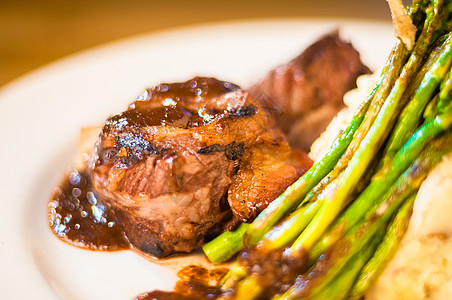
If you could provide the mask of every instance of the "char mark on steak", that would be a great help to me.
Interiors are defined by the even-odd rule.
[[[215,144],[202,148],[198,150],[198,153],[203,154],[207,154],[215,152],[220,152],[224,151],[227,158],[231,160],[235,160],[239,159],[243,156],[244,152],[244,142],[238,143],[238,145],[235,141],[230,144],[226,145]]]

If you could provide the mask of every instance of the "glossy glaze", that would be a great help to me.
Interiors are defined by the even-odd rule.
[[[114,212],[105,204],[96,191],[92,189],[90,176],[84,171],[78,171],[74,170],[67,175],[62,182],[55,190],[48,204],[49,225],[54,234],[62,240],[76,246],[93,250],[105,250],[112,251],[129,249],[129,245],[122,230],[117,222]]]

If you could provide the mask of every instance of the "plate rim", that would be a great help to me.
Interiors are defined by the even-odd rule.
[[[364,23],[372,26],[389,28],[393,26],[389,22],[381,21],[353,19],[317,18],[286,18],[254,19],[201,23],[188,26],[175,27],[162,30],[149,32],[131,36],[92,47],[83,50],[58,59],[31,71],[8,83],[0,88],[0,112],[2,112],[2,108],[10,108],[14,99],[14,94],[25,86],[37,81],[44,81],[54,73],[67,67],[78,61],[83,61],[91,57],[110,49],[118,51],[130,44],[137,44],[144,40],[155,39],[171,39],[178,35],[190,32],[196,32],[205,31],[207,27],[210,32],[214,29],[226,29],[255,26],[257,25],[306,23],[331,24],[345,23],[354,26],[360,25]],[[44,299],[57,299],[58,297],[53,289],[49,286],[39,288],[40,297]],[[0,237],[0,253],[3,253],[2,247],[7,243],[18,241],[6,240]],[[7,282],[7,272],[0,271],[0,279],[3,278],[3,282]],[[48,280],[45,278],[30,278],[42,284]],[[0,154],[4,151],[0,148]],[[1,217],[6,213],[0,213]],[[21,297],[15,294],[14,297]],[[4,224],[2,219],[0,224]],[[0,228],[0,232],[5,229]],[[31,181],[35,183],[36,179]],[[19,241],[18,245],[22,245]]]

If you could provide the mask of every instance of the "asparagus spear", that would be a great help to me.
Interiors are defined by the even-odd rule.
[[[307,226],[317,212],[323,202],[320,200],[315,201],[315,202],[307,204],[304,206],[299,208],[293,213],[284,220],[281,224],[276,226],[264,236],[258,244],[258,247],[264,249],[264,252],[273,250],[281,248],[293,242]]]
[[[336,191],[336,201],[327,202],[332,198],[324,199],[325,203],[318,203],[321,207],[319,212],[311,223],[299,238],[304,236],[308,246],[312,246],[320,236],[319,232],[309,234],[309,229],[317,227],[323,232],[345,206],[352,200],[351,193],[356,191],[356,183],[364,177],[364,169],[370,169],[373,163],[370,158],[382,146],[394,123],[399,111],[413,92],[412,88],[417,85],[413,81],[420,69],[424,60],[441,31],[447,26],[449,31],[452,23],[448,16],[451,2],[445,4],[441,1],[416,1],[412,6],[413,18],[419,22],[424,22],[422,10],[427,11],[425,21],[414,49],[401,72],[399,68],[387,69],[397,79],[394,85],[388,83],[380,85],[374,96],[370,107],[367,111],[364,121],[360,121],[360,127],[355,133],[345,153],[331,172],[331,167],[327,170],[322,170],[323,176],[334,174],[333,180],[324,180],[325,184],[315,193],[311,191],[310,195],[318,195],[326,189],[334,189],[335,184],[345,183],[345,187],[341,186]],[[408,197],[410,189],[399,189],[392,190],[391,202],[381,205],[375,210],[371,218],[367,217],[364,224],[360,221],[353,226],[341,240],[349,245],[352,250],[339,257],[327,271],[322,280],[314,285],[314,289],[320,292],[322,286],[330,282],[334,285],[333,279],[341,272],[347,272],[344,268],[351,257],[364,247],[362,243],[375,240],[375,235],[381,227],[390,219],[391,215],[403,202]],[[282,197],[280,204],[284,204],[282,210],[276,207],[269,209],[267,215],[258,222],[253,223],[247,231],[248,239],[251,245],[256,244],[268,230],[296,207],[307,203],[311,205],[317,202],[306,196],[309,192],[309,182],[301,183],[302,193],[296,195],[300,190],[295,189],[287,198]],[[254,289],[252,293],[249,289],[260,283],[257,277],[252,273],[238,284],[240,295],[247,295],[258,296],[264,289],[264,285]],[[285,224],[305,224],[307,219],[294,217],[303,215],[302,210],[297,210],[294,215],[287,218]],[[400,56],[409,54],[398,44],[393,52],[399,51]],[[272,241],[278,240],[288,242],[280,235],[272,239],[266,239],[272,236],[266,236],[265,240]],[[239,268],[243,274],[239,278],[232,276],[236,282],[250,271]],[[306,244],[299,243],[300,239],[291,248],[305,248]],[[449,111],[448,102],[442,110],[444,119]],[[364,157],[364,168],[357,163]],[[311,188],[318,184],[322,176],[319,176]],[[333,209],[333,214],[326,213],[328,206]],[[301,181],[310,181],[308,176]],[[412,182],[414,188],[419,181]],[[306,211],[309,206],[301,206]],[[299,293],[295,285],[294,292]],[[336,249],[340,243],[333,245]],[[389,90],[389,96],[385,96]],[[390,160],[396,164],[396,160]]]
[[[262,293],[263,289],[262,285],[259,282],[255,277],[248,276],[250,277],[246,277],[246,279],[241,281],[238,285],[237,291],[235,295],[234,294],[235,299],[245,300],[249,300],[256,299]]]
[[[355,225],[363,216],[368,211],[381,202],[383,193],[388,189],[396,179],[418,156],[421,151],[431,140],[431,139],[452,126],[452,110],[439,116],[420,127],[397,153],[393,159],[389,160],[387,164],[374,175],[371,182],[368,186],[339,218],[330,229],[315,246],[311,254],[314,258],[331,245],[345,232]]]
[[[381,273],[395,253],[408,227],[408,224],[411,216],[413,204],[415,199],[415,194],[409,199],[408,199],[400,209],[393,221],[391,223],[388,229],[384,240],[378,247],[374,255],[366,264],[362,269],[357,280],[352,289],[349,296],[350,299],[357,300],[362,298],[364,294]]]
[[[451,69],[447,77],[443,82],[441,86],[441,90],[439,95],[437,96],[439,97],[438,102],[436,106],[436,110],[440,113],[444,112],[445,110],[450,109],[450,102],[452,98],[452,69]]]
[[[256,245],[263,236],[277,223],[295,207],[299,205],[309,191],[323,178],[328,174],[345,151],[362,121],[375,91],[379,87],[378,83],[366,101],[361,104],[348,126],[334,141],[329,151],[322,160],[317,163],[276,199],[261,213],[251,225],[244,225],[234,232],[225,232],[203,246],[203,250],[210,261],[214,263],[219,263],[231,257],[244,247],[244,235],[243,228],[248,227],[245,231],[247,236],[246,241],[248,245]]]
[[[205,254],[208,258],[213,264],[218,264],[222,262],[227,260],[244,247],[243,242],[243,236],[245,232],[248,228],[249,224],[245,223],[241,223],[238,228],[234,232],[226,231],[208,243],[204,244],[202,248]]]
[[[320,257],[310,274],[314,274],[306,280],[300,280],[289,289],[283,296],[284,299],[288,299],[302,297],[310,297],[329,287],[330,284],[338,274],[342,274],[345,267],[355,255],[361,251],[365,245],[375,240],[375,235],[380,229],[385,227],[394,214],[402,204],[414,194],[431,169],[441,160],[442,156],[452,150],[452,131],[449,130],[445,136],[438,138],[425,149],[421,153],[413,165],[400,176],[392,187],[382,198],[385,199],[380,205],[373,207],[361,221],[357,223],[338,241],[328,249],[323,249],[326,253],[322,256],[318,255],[314,257]],[[252,273],[238,284],[237,291],[240,295],[253,295],[251,299],[259,296],[265,289],[265,285],[259,279],[260,275]],[[259,287],[254,286],[259,283]]]
[[[347,204],[351,201],[350,196],[357,184],[362,178],[366,170],[370,165],[373,158],[383,144],[398,115],[403,96],[407,88],[407,83],[413,79],[422,64],[422,60],[432,42],[430,32],[436,32],[441,24],[439,15],[430,13],[427,16],[423,30],[421,35],[424,39],[419,38],[409,59],[403,68],[400,76],[397,80],[388,97],[385,101],[371,127],[359,146],[349,163],[346,169],[337,180],[337,184],[338,188],[325,199],[324,203],[315,217],[293,245],[292,248],[297,249],[303,249],[308,252]],[[363,124],[366,124],[367,117]]]
[[[365,245],[373,240],[376,233],[385,226],[402,204],[415,193],[432,168],[442,159],[442,156],[452,150],[452,131],[448,131],[444,137],[437,138],[429,147],[424,150],[416,161],[396,182],[383,198],[386,199],[381,204],[370,211],[362,222],[353,227],[345,236],[338,241],[319,259],[311,272],[312,276],[305,281],[300,281],[295,284],[284,294],[284,298],[287,299],[314,295],[327,287],[330,282],[339,274],[350,259],[357,253],[362,250]],[[325,269],[325,265],[332,266]]]
[[[355,300],[362,299],[364,293],[392,255],[407,227],[415,195],[412,195],[403,205],[399,210],[395,218],[391,223],[385,236],[384,230],[379,231],[369,244],[366,244],[363,249],[354,255],[347,263],[344,268],[330,283],[327,287],[321,290],[315,295],[311,295],[308,299],[315,300],[333,300],[348,299]],[[385,238],[381,244],[378,244],[382,241],[383,235]]]
[[[368,124],[372,124],[369,115],[376,114],[368,111],[369,106],[372,111],[377,110],[381,107],[381,103],[374,103],[376,97],[382,98],[388,92],[389,88],[381,88],[391,84],[397,76],[400,68],[395,67],[403,64],[408,54],[406,50],[401,43],[397,43],[392,52],[389,60],[383,70],[381,78],[379,82],[354,116],[345,131],[334,141],[330,150],[320,162],[316,164],[303,176],[285,192],[268,206],[255,220],[245,234],[247,245],[255,245],[269,229],[281,220],[285,215],[293,210],[293,208],[303,203],[303,200],[309,191],[317,185],[335,166],[336,171],[327,178],[336,178],[339,173],[343,170],[359,144],[360,139],[364,138],[366,132],[362,123],[365,115]],[[355,145],[349,147],[351,140],[354,140]],[[329,183],[328,179],[324,182]]]
[[[382,239],[384,235],[384,230],[379,230],[371,242],[365,245],[363,249],[354,255],[347,263],[341,273],[336,276],[326,288],[321,290],[315,295],[308,297],[312,300],[339,300],[348,298],[348,294],[352,288],[355,281],[364,265],[366,264],[375,252],[375,250]]]
[[[375,116],[382,104],[382,100],[387,96],[394,81],[399,75],[401,67],[405,62],[409,53],[405,48],[401,42],[397,42],[388,60],[382,70],[380,82],[376,86],[357,114],[356,113],[346,130],[336,139],[327,155],[307,173],[303,176],[283,194],[270,204],[268,208],[262,212],[248,229],[245,236],[246,244],[251,245],[255,245],[271,227],[277,223],[295,207],[306,202],[307,200],[302,202],[309,190],[314,186],[331,171],[333,165],[337,162],[336,172],[327,176],[323,184],[318,190],[320,190],[339,174],[347,164],[352,154],[356,151],[356,147],[364,136],[373,121],[368,117],[367,124],[355,138],[355,144],[341,160],[338,164],[337,161],[341,155],[345,152],[356,131],[360,125],[372,99],[376,94],[380,99],[377,104],[372,104],[371,108],[372,112],[367,113]],[[219,243],[234,244],[226,246],[227,249],[239,249],[244,246],[240,238],[242,234],[241,230],[234,233],[225,233],[225,235],[211,241],[211,243]],[[418,0],[413,2],[410,8],[409,14],[413,19],[413,24],[418,24],[422,21],[422,12],[428,1]],[[216,254],[212,249],[222,249],[214,245],[209,245],[206,249],[210,249],[208,257],[217,262],[221,260],[220,258],[215,258]],[[217,257],[231,257],[234,253],[220,254]]]
[[[451,37],[449,37],[441,48],[441,52],[434,56],[435,61],[427,64],[429,69],[422,82],[415,96],[407,107],[410,114],[404,114],[414,119],[421,114],[421,109],[439,85],[444,76],[452,61],[452,52]],[[317,200],[314,205],[309,205],[291,215],[290,218],[281,225],[276,227],[270,232],[265,240],[272,240],[272,243],[265,243],[266,247],[273,249],[279,248],[291,242],[295,239],[296,235],[301,233],[306,228],[307,224],[318,210],[320,205]],[[395,160],[404,162],[403,167],[400,163],[396,165],[399,170],[398,172],[384,168],[383,174],[378,174],[377,179],[373,181],[371,185],[362,195],[374,194],[373,199],[379,198],[384,190],[386,185],[391,184],[394,179],[406,168],[411,161],[406,158],[413,159],[423,147],[418,145],[412,140],[410,144],[403,149]],[[425,145],[432,136],[445,129],[443,126],[447,127],[450,125],[440,123],[436,119],[433,125],[427,125],[422,129],[429,132],[428,134],[420,133],[414,136],[423,139],[419,142]],[[400,133],[411,132],[410,127],[406,126],[408,117],[403,117],[397,124],[397,128],[401,128]],[[410,146],[419,149],[416,153],[408,149],[405,149]],[[386,157],[386,161],[393,158],[390,152]],[[365,203],[374,203],[372,199],[366,199]],[[349,226],[354,225],[348,220],[346,221]],[[358,216],[360,214],[355,211],[352,215]],[[414,154],[407,157],[406,152]],[[387,177],[386,173],[392,174],[392,177]],[[358,210],[365,211],[361,206]],[[331,175],[326,178],[330,179]]]
[[[295,208],[312,188],[323,178],[329,173],[340,157],[345,151],[353,137],[355,132],[361,123],[370,101],[370,99],[361,105],[357,113],[355,114],[346,130],[334,141],[329,152],[325,156],[324,158],[317,163],[293,184],[288,189],[272,202],[269,205],[254,221],[248,229],[245,235],[247,245],[255,245],[271,227],[272,227]]]
[[[335,140],[329,153],[317,164],[311,169],[317,175],[308,188],[305,182],[310,180],[311,174],[307,173],[298,180],[295,184],[290,187],[291,191],[286,194],[284,193],[269,205],[256,219],[247,231],[245,235],[248,245],[255,245],[267,231],[296,206],[300,204],[302,200],[313,187],[332,170],[333,166],[332,162],[336,163],[337,172],[331,177],[334,178],[348,165],[348,162],[367,133],[385,99],[389,93],[394,82],[399,75],[402,67],[405,63],[410,53],[399,40],[392,51],[387,62],[382,70],[380,80],[362,106],[358,113],[354,116],[346,130]],[[422,9],[428,1],[421,1],[413,1],[410,14],[415,19],[415,23],[421,22]],[[353,138],[354,145],[349,145]],[[362,124],[365,113],[365,124]],[[341,155],[343,155],[339,161],[338,160]]]
[[[450,69],[452,58],[452,34],[449,34],[443,46],[439,57],[429,69],[413,98],[405,108],[401,114],[400,119],[395,128],[389,140],[389,144],[387,152],[389,157],[399,149],[404,142],[405,142],[415,129],[423,112],[425,107],[438,87],[441,83]]]
[[[391,153],[387,153],[384,159],[387,163],[372,179],[371,183],[351,206],[343,216],[339,218],[335,225],[336,231],[340,228],[346,230],[341,223],[345,222],[349,228],[361,216],[360,212],[364,212],[368,210],[371,204],[379,198],[381,194],[395,178],[393,177],[400,173],[403,167],[410,163],[431,138],[451,126],[449,112],[437,117],[423,125],[399,151],[395,157]],[[443,66],[444,58],[448,56],[449,66],[450,69],[451,53],[450,47],[451,45],[451,40],[449,36],[447,45],[449,50],[443,52],[432,66],[431,70],[425,77],[423,82],[429,83],[436,82],[436,84],[424,84],[417,91],[423,95],[431,95],[438,85],[440,80],[445,77]],[[427,102],[429,100],[420,100],[416,95],[407,107],[413,107],[417,104],[410,106],[412,102],[423,101]],[[443,96],[441,99],[443,103],[449,103],[451,100],[451,94],[449,97]],[[410,127],[397,126],[404,135],[402,128],[407,132],[412,132]],[[397,125],[406,124],[406,120],[402,117]],[[421,112],[412,113],[415,119]],[[398,168],[398,172],[390,169],[395,167]],[[391,164],[390,161],[396,161],[398,164]],[[329,238],[326,235],[323,242]],[[414,152],[413,149],[419,149]]]
[[[427,105],[424,111],[423,116],[424,120],[429,121],[433,119],[437,114],[438,108],[439,94],[436,94],[435,97],[433,97]]]

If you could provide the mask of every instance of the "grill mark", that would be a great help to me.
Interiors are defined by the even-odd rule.
[[[215,152],[225,152],[226,157],[230,160],[234,161],[239,159],[243,156],[244,152],[244,143],[242,142],[240,143],[236,143],[235,141],[231,143],[226,145],[215,144],[204,147],[200,149],[199,149],[197,153],[202,154],[211,154]]]
[[[243,117],[251,117],[255,115],[257,110],[255,106],[251,105],[247,106],[238,108],[236,111],[229,111],[227,118],[231,118],[231,119]]]

